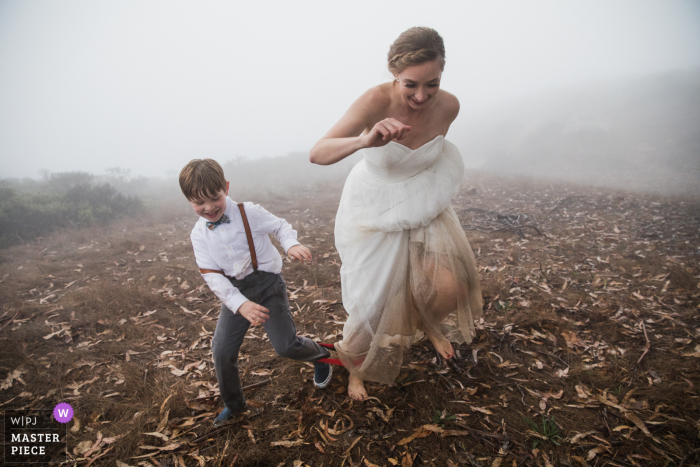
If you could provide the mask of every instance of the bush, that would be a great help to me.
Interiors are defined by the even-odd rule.
[[[79,227],[107,223],[114,219],[139,213],[144,208],[141,199],[134,196],[125,196],[108,184],[92,184],[92,177],[87,174],[77,173],[53,174],[44,183],[43,191],[23,192],[7,186],[0,186],[0,249],[45,235],[58,228]]]

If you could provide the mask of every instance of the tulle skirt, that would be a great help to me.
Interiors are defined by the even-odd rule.
[[[389,182],[374,178],[365,168],[362,162],[355,167],[347,180],[336,221],[336,245],[342,261],[341,276],[343,303],[348,315],[343,331],[343,340],[335,345],[341,361],[352,374],[364,380],[391,384],[399,374],[405,349],[425,334],[455,343],[470,343],[474,334],[474,320],[482,316],[482,299],[474,256],[457,216],[449,203],[461,178],[461,157],[457,160],[449,154],[433,167],[405,180]]]

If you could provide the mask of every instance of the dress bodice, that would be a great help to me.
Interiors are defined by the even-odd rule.
[[[402,180],[413,176],[434,165],[441,155],[445,139],[441,134],[433,139],[416,149],[411,149],[399,143],[393,141],[384,146],[364,149],[365,171],[377,178],[388,182]]]
[[[414,150],[395,142],[376,148],[367,148],[363,150],[364,159],[355,166],[347,178],[336,219],[336,243],[344,237],[358,231],[352,228],[344,229],[345,225],[358,226],[369,231],[391,232],[425,226],[450,205],[453,197],[459,188],[464,170],[464,163],[456,146],[440,135],[429,142]]]

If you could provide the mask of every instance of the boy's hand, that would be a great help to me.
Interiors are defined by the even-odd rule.
[[[287,252],[288,257],[299,260],[303,263],[305,261],[310,262],[312,258],[311,251],[306,247],[300,244],[291,247]]]
[[[265,322],[266,322],[269,317],[269,310],[264,307],[253,302],[248,300],[239,307],[238,312],[245,318],[250,321],[253,326],[256,326]]]

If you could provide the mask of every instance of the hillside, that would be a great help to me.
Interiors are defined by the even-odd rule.
[[[486,307],[473,344],[458,346],[455,361],[445,363],[424,340],[408,351],[399,379],[392,385],[368,384],[370,399],[358,404],[346,396],[347,373],[338,367],[329,390],[317,391],[311,383],[312,367],[277,357],[261,329],[250,330],[240,356],[242,379],[249,401],[262,413],[213,430],[210,422],[221,407],[210,347],[220,306],[195,268],[188,234],[195,219],[184,200],[145,218],[56,233],[31,243],[0,250],[0,409],[50,408],[62,400],[75,408],[67,442],[71,465],[192,467],[209,465],[336,466],[412,465],[447,466],[552,465],[678,465],[697,461],[700,408],[700,256],[700,203],[591,187],[544,183],[471,171],[453,204],[476,254]],[[332,183],[289,191],[282,197],[267,192],[245,197],[288,219],[316,256],[312,265],[285,262],[284,272],[299,333],[328,343],[341,340],[345,317],[340,290],[339,259],[333,245],[333,225],[342,183]]]
[[[690,72],[676,72],[544,92],[519,101],[506,103],[483,113],[469,113],[468,106],[460,123],[451,130],[451,135],[462,151],[468,162],[493,173],[526,175],[539,178],[556,179],[616,188],[659,193],[700,195],[700,71]]]

